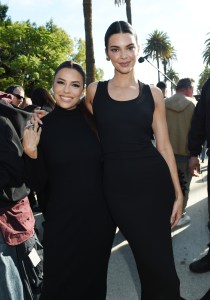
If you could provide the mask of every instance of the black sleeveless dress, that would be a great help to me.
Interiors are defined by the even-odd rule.
[[[170,218],[175,198],[174,190],[168,166],[164,159],[158,151],[153,145],[151,140],[152,132],[152,126],[154,107],[154,101],[149,86],[139,82],[140,92],[137,98],[125,101],[118,101],[111,98],[108,92],[108,81],[99,82],[94,99],[93,105],[93,109],[97,124],[104,157],[104,187],[107,201],[114,220],[121,231],[129,243],[135,258],[141,282],[142,299],[147,300],[175,300],[180,299],[179,288],[179,281],[175,269],[172,248]]]

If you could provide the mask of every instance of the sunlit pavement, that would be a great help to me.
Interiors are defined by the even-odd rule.
[[[189,264],[193,261],[198,259],[205,254],[208,249],[207,245],[210,240],[210,236],[207,225],[208,220],[207,203],[207,186],[206,182],[207,176],[207,161],[200,165],[202,166],[202,175],[199,177],[194,177],[192,180],[189,201],[187,208],[187,213],[191,218],[191,223],[184,227],[172,231],[174,254],[177,271],[181,284],[181,295],[187,300],[196,300],[202,297],[210,287],[210,272],[202,274],[196,274],[189,271]],[[135,264],[129,245],[120,232],[117,232],[113,247],[109,266],[108,279],[108,287],[107,300],[140,300],[140,285]]]

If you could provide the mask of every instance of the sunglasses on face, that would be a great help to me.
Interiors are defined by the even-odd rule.
[[[16,98],[20,100],[23,99],[24,101],[24,97],[18,94],[12,94],[16,97],[18,97]]]

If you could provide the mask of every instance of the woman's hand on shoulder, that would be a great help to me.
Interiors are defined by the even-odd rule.
[[[89,84],[86,91],[85,102],[85,104],[88,110],[91,114],[93,114],[93,110],[92,105],[93,107],[93,101],[96,91],[98,83],[99,82],[93,82]]]

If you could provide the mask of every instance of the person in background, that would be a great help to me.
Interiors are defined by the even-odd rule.
[[[202,146],[206,140],[207,151],[206,153],[208,157],[208,166],[207,173],[208,171],[207,180],[208,204],[208,215],[209,221],[210,219],[210,201],[209,197],[210,191],[210,166],[209,162],[210,132],[210,77],[204,84],[201,92],[201,96],[196,106],[193,116],[189,133],[188,144],[189,149],[190,153],[189,167],[193,176],[199,176],[200,172],[200,163],[199,156],[201,152]],[[206,255],[200,259],[191,263],[189,266],[190,270],[195,273],[202,273],[210,271],[210,243],[208,243],[209,249]],[[200,300],[210,300],[210,288],[205,295]],[[208,222],[208,226],[210,229],[210,221]]]
[[[180,300],[180,285],[174,263],[171,236],[171,227],[175,227],[181,217],[183,196],[179,182],[175,160],[168,136],[162,91],[156,87],[147,85],[139,81],[135,73],[135,67],[139,53],[139,47],[136,33],[129,23],[122,21],[116,21],[110,25],[105,34],[105,48],[107,60],[111,60],[114,70],[114,77],[107,81],[94,82],[88,86],[85,100],[87,108],[95,117],[104,158],[104,187],[107,203],[113,219],[118,227],[129,243],[135,259],[141,283],[141,299],[148,300]],[[156,142],[156,147],[152,145],[151,136],[154,131]]]
[[[12,94],[13,95],[12,104],[17,107],[21,107],[21,106],[23,103],[25,95],[25,92],[23,87],[19,85],[12,85],[8,87],[5,92],[9,94]]]
[[[33,126],[24,131],[23,144],[25,155],[26,181],[31,188],[38,192],[47,188],[47,194],[42,205],[45,221],[43,238],[44,252],[44,279],[41,299],[46,300],[68,299],[81,300],[87,299],[96,300],[106,300],[106,292],[108,263],[116,228],[109,213],[103,194],[102,181],[102,158],[99,141],[96,133],[92,116],[88,112],[81,99],[84,90],[85,74],[81,66],[72,61],[65,61],[56,69],[53,84],[54,97],[56,101],[55,108],[42,119],[43,126],[39,128],[37,121],[33,120]]]
[[[35,108],[36,110],[36,106],[32,105],[32,102],[30,98],[26,97],[25,96],[25,92],[23,87],[19,85],[12,85],[8,87],[5,92],[11,95],[12,96],[12,100],[11,103],[14,107],[18,107],[18,108],[30,113],[34,111]],[[36,196],[34,192],[35,191],[30,191],[29,195],[28,196],[31,207],[33,211],[37,211],[38,210],[38,206]]]
[[[37,106],[41,108],[39,109],[45,110],[49,112],[50,112],[54,109],[55,105],[55,101],[51,95],[47,90],[47,89],[41,87],[37,87],[39,88],[34,89],[31,96],[32,103]]]
[[[191,172],[189,168],[189,163],[190,153],[188,149],[188,135],[191,123],[192,116],[195,108],[194,100],[193,95],[193,86],[194,80],[188,78],[184,78],[179,80],[176,87],[176,92],[173,96],[166,98],[165,102],[166,112],[166,116],[169,134],[170,141],[172,146],[176,161],[177,167],[184,175],[185,182],[185,189],[182,216],[177,225],[178,226],[182,226],[186,225],[190,223],[191,219],[186,213],[186,208],[189,196],[190,185],[192,177]]]
[[[31,98],[27,97],[24,97],[23,102],[20,107],[21,108],[25,110],[26,110],[27,107],[32,105],[32,101]]]
[[[29,191],[24,182],[24,162],[22,156],[23,151],[21,141],[23,129],[27,121],[31,118],[31,114],[28,114],[10,105],[11,99],[5,93],[0,93],[0,128],[0,300],[12,299],[17,300],[33,300],[38,299],[41,288],[42,278],[42,261],[36,250],[38,241],[34,231],[35,220],[29,204],[28,195]],[[33,253],[39,258],[35,267],[28,256],[34,248]],[[41,243],[39,248],[42,249]]]
[[[163,95],[164,100],[167,96],[167,86],[165,82],[164,81],[160,81],[155,85],[159,88],[160,88],[163,94]]]
[[[202,148],[200,156],[201,161],[203,164],[206,157],[207,146],[207,142],[205,139],[204,145],[203,143]]]

